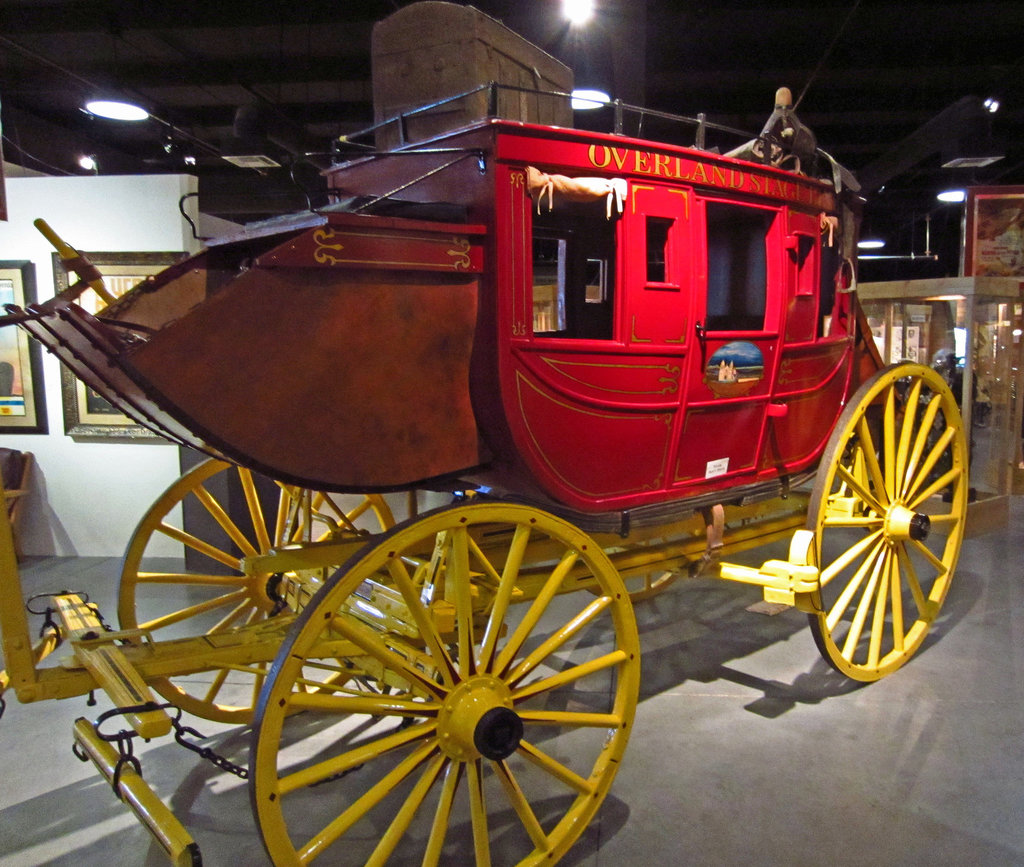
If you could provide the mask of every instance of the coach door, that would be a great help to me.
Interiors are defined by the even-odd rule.
[[[780,339],[779,287],[782,283],[778,253],[782,229],[779,210],[700,197],[695,200],[695,221],[699,242],[693,331],[696,345],[690,356],[686,411],[676,463],[676,482],[682,484],[736,475],[738,481],[756,471],[767,415],[774,409],[769,402],[772,377],[776,368]]]

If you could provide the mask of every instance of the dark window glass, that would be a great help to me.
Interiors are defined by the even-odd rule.
[[[774,212],[710,201],[706,207],[706,225],[708,262],[707,319],[706,327],[710,330],[763,330],[767,290],[767,272],[766,239],[774,218]]]
[[[667,283],[667,248],[670,229],[674,221],[669,218],[647,216],[646,221],[647,272],[646,279],[648,283]]]

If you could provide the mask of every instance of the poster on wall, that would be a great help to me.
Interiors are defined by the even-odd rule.
[[[23,330],[13,325],[0,327],[0,433],[47,433],[40,347]],[[0,261],[0,307],[10,304],[23,307],[36,301],[35,267],[29,260]]]
[[[117,438],[162,441],[160,437],[122,413],[99,393],[84,384],[62,365],[61,370],[62,399],[65,433],[77,440]],[[170,252],[121,253],[104,252],[84,252],[83,256],[101,272],[107,290],[115,297],[119,297],[150,276],[158,273],[184,257],[186,253]],[[60,263],[60,257],[54,252],[53,259],[55,290],[59,293],[69,288],[69,278]],[[102,302],[90,288],[79,297],[77,303],[92,314],[101,310]]]
[[[1024,276],[1024,186],[969,187],[966,202],[964,276]]]

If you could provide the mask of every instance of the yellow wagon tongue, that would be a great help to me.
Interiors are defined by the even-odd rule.
[[[72,287],[75,297],[89,288],[93,289],[106,305],[112,304],[115,299],[107,290],[101,274],[84,256],[68,244],[41,218],[37,218],[33,224],[55,248],[60,256],[65,270],[75,273],[80,279],[80,283]]]

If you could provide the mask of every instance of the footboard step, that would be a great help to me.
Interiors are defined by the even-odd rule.
[[[118,771],[119,754],[113,746],[99,736],[91,722],[83,717],[74,722],[74,737],[76,744],[112,786],[117,797],[129,807],[176,867],[201,867],[202,860],[199,848],[179,821],[153,791],[131,763],[122,762]]]

